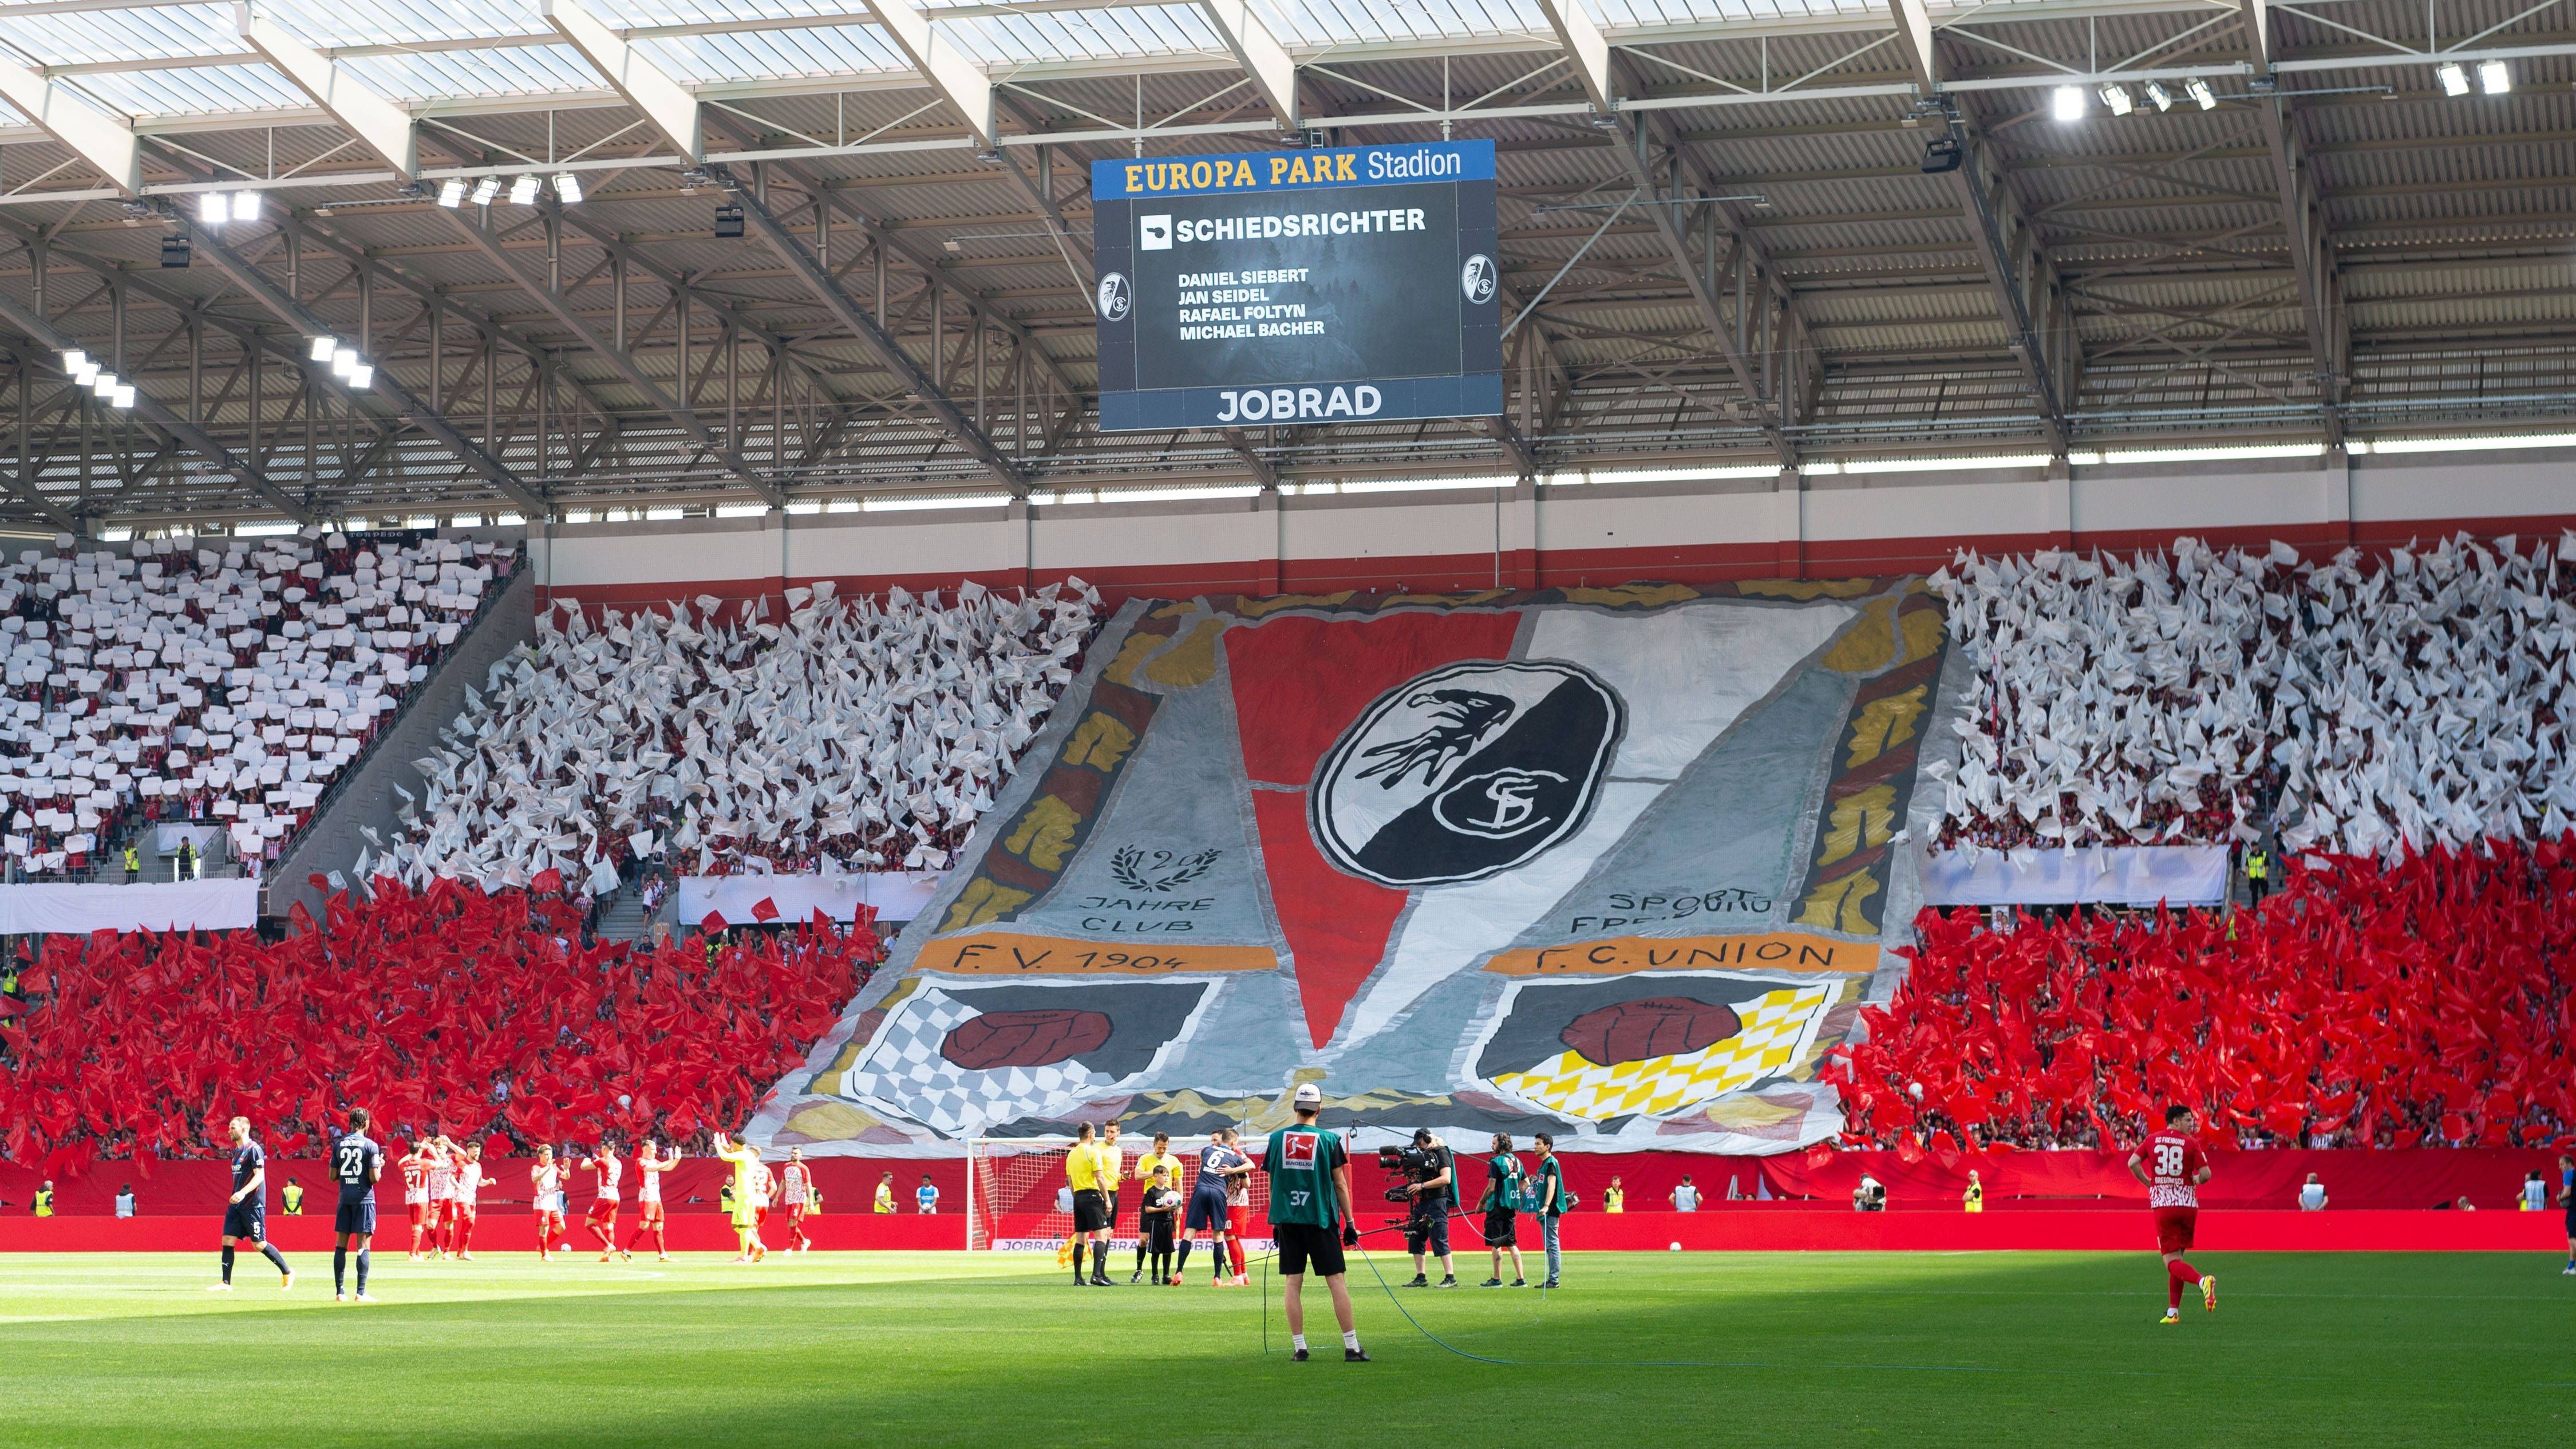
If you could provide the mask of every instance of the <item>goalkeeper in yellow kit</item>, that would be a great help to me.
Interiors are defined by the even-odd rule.
[[[765,1247],[758,1239],[758,1211],[754,1183],[761,1170],[760,1151],[748,1144],[738,1144],[721,1132],[714,1134],[715,1155],[733,1164],[731,1222],[739,1238],[739,1262],[754,1262],[765,1256]]]

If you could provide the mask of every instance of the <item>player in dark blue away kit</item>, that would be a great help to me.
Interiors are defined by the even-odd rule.
[[[235,1116],[228,1125],[233,1150],[232,1185],[222,1225],[221,1280],[207,1291],[230,1292],[237,1247],[245,1243],[258,1249],[282,1274],[281,1291],[293,1288],[294,1274],[278,1251],[264,1240],[265,1185],[264,1150],[252,1138],[248,1118]]]
[[[370,1120],[365,1108],[357,1108],[350,1112],[348,1132],[332,1143],[329,1170],[339,1189],[334,1231],[337,1236],[334,1257],[335,1301],[349,1301],[346,1285],[346,1270],[353,1243],[357,1262],[356,1302],[372,1302],[366,1291],[371,1262],[369,1247],[376,1225],[374,1186],[382,1174],[383,1149],[365,1134]]]
[[[1186,1205],[1184,1232],[1179,1244],[1175,1279],[1184,1275],[1193,1240],[1187,1235],[1204,1230],[1211,1234],[1212,1287],[1229,1284],[1225,1246],[1230,1233],[1228,1188],[1232,1177],[1250,1172],[1250,1159],[1233,1145],[1234,1130],[1222,1128],[1200,1152],[1196,1181]]]

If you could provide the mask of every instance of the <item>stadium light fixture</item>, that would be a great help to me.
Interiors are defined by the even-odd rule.
[[[371,385],[375,369],[371,363],[359,362],[353,365],[347,380],[353,390],[367,390]]]
[[[232,193],[230,208],[231,218],[235,220],[256,220],[261,215],[263,204],[262,194],[255,190],[243,190]]]
[[[539,178],[533,174],[525,174],[514,179],[511,184],[509,196],[512,204],[525,206],[534,204],[540,185]]]
[[[2099,94],[2106,108],[2115,116],[2126,116],[2134,110],[2134,102],[2126,89],[2117,83],[2103,86]]]
[[[2436,74],[2446,95],[2454,98],[2466,95],[2470,89],[2470,84],[2464,68],[2455,61],[2438,66]]]
[[[134,406],[136,395],[135,387],[129,383],[118,385],[110,395],[111,405],[119,409],[130,409]]]
[[[467,188],[463,178],[450,178],[442,183],[437,199],[437,204],[443,208],[454,209],[461,207],[465,199]]]
[[[2207,111],[2215,108],[2217,101],[2211,89],[2204,80],[2196,77],[2189,80],[2186,84],[2187,93],[2200,109]]]
[[[2150,82],[2144,88],[2145,95],[2159,112],[2170,111],[2172,104],[2172,96],[2160,83]]]
[[[578,204],[582,199],[582,192],[578,178],[573,172],[558,173],[553,179],[553,186],[559,200],[565,204]]]
[[[2059,123],[2069,123],[2081,120],[2085,114],[2086,106],[2083,89],[2075,86],[2062,86],[2055,88],[2052,97],[2052,116]]]
[[[84,359],[82,363],[71,371],[76,386],[84,388],[90,387],[100,375],[102,370],[96,361]]]
[[[471,201],[478,206],[488,206],[500,190],[501,184],[500,177],[487,175],[479,179],[473,190]]]
[[[360,362],[359,354],[352,348],[338,348],[330,361],[330,370],[334,375],[345,379],[351,376],[354,369]]]
[[[63,370],[67,373],[76,374],[89,365],[87,354],[82,349],[70,349],[62,352]]]
[[[2504,61],[2492,59],[2481,63],[2478,73],[2481,87],[2485,94],[2495,96],[2508,94],[2513,86],[2509,68]]]
[[[120,380],[111,372],[101,371],[92,382],[90,386],[94,396],[104,399],[112,397]]]
[[[230,213],[227,198],[220,192],[201,193],[199,208],[199,220],[203,223],[219,225],[229,219]]]
[[[317,362],[330,362],[334,357],[338,349],[336,339],[326,334],[312,338],[309,355],[310,359]]]

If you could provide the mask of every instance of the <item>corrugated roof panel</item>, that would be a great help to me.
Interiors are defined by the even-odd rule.
[[[262,0],[264,11],[293,34],[317,46],[407,44],[441,40],[547,35],[554,33],[530,0],[478,0],[472,4],[443,3],[439,0],[368,0],[360,5],[332,6],[324,0]]]
[[[878,28],[861,24],[805,29],[765,30],[655,38],[641,42],[644,51],[676,78],[690,84],[711,84],[777,77],[866,76],[909,72],[909,64]]]
[[[466,97],[530,95],[603,90],[606,84],[576,50],[566,44],[551,44],[464,51],[438,51],[350,57],[343,61],[366,85],[397,101],[416,105]]]
[[[0,40],[45,65],[94,64],[128,60],[236,54],[246,49],[233,29],[229,7],[213,5],[185,5],[158,8],[13,16],[0,7]]]
[[[1223,40],[1197,7],[1155,6],[991,16],[938,20],[938,30],[967,54],[999,72],[1015,66],[1075,60],[1201,54],[1231,58]]]
[[[137,118],[229,113],[311,108],[311,100],[272,67],[258,64],[87,74],[77,77],[77,86],[118,113]]]

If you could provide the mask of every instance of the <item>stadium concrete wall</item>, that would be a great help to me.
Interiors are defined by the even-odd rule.
[[[2540,448],[2500,452],[2366,455],[2330,467],[2319,457],[1911,472],[1831,472],[1686,482],[1597,482],[1319,496],[976,507],[541,526],[529,530],[542,607],[556,600],[629,607],[700,595],[744,601],[829,579],[846,592],[953,587],[968,578],[991,587],[1034,586],[1079,575],[1111,597],[1582,586],[1650,579],[1689,583],[1776,577],[1834,577],[1930,571],[1965,546],[1995,553],[2053,547],[2139,549],[2191,534],[2217,544],[2285,542],[2318,557],[2350,544],[2381,548],[2464,529],[2482,536],[2552,534],[2576,522],[2576,449]]]

